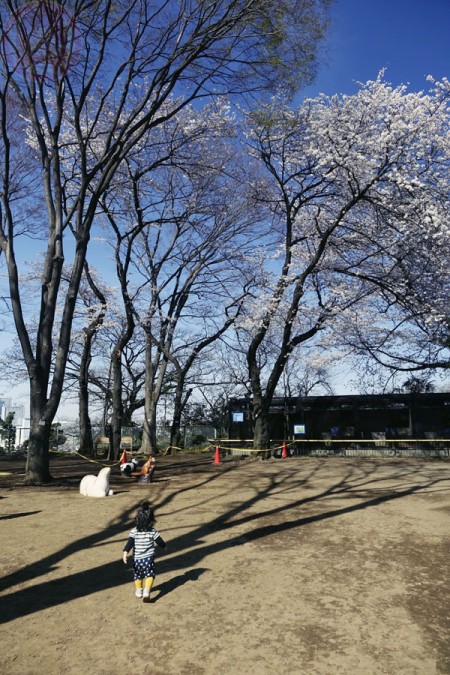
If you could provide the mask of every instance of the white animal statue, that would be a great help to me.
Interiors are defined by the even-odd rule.
[[[83,477],[80,483],[80,494],[89,497],[104,497],[113,495],[113,491],[109,489],[109,478],[111,470],[108,466],[100,470],[98,476],[92,475],[87,475]]]

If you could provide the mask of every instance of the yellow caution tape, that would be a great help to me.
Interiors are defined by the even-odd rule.
[[[95,464],[106,467],[112,467],[116,465],[120,464],[120,460],[112,463],[108,463],[102,462],[96,459],[86,456],[82,454],[77,451],[71,452],[69,453],[60,451],[50,450],[49,452],[52,454],[57,454],[61,456],[76,455],[82,458],[87,462]]]

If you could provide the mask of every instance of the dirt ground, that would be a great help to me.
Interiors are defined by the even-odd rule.
[[[82,497],[78,489],[81,478],[102,468],[70,455],[50,461],[55,484],[47,487],[23,487],[24,462],[0,460],[1,538],[0,565],[1,674],[113,675],[128,672],[157,675],[285,675],[389,674],[426,675],[450,673],[450,600],[448,578],[450,551],[450,462],[434,460],[295,457],[269,460],[227,458],[217,466],[211,455],[160,458],[155,483],[141,486],[113,470],[111,485],[115,495],[101,499]],[[169,547],[156,558],[157,575],[150,605],[135,598],[131,567],[123,565],[121,555],[139,500],[150,497],[156,509],[157,526]]]

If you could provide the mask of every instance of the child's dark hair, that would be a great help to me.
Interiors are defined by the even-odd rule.
[[[154,510],[152,509],[149,501],[143,501],[140,506],[136,516],[135,521],[136,527],[138,531],[147,531],[151,530],[154,524],[155,520]]]

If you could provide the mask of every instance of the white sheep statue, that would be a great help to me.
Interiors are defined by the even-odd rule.
[[[104,497],[113,495],[113,491],[109,489],[109,478],[111,470],[108,466],[100,470],[98,476],[92,475],[87,475],[83,477],[80,483],[80,494],[89,497]]]

